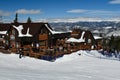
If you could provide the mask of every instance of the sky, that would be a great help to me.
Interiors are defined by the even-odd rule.
[[[21,21],[23,20],[23,21],[27,20],[28,17],[31,17],[32,20],[35,21],[42,19],[59,18],[67,18],[82,17],[101,18],[105,18],[120,17],[120,0],[0,0],[0,19],[2,15],[2,20],[7,21],[13,21],[15,17],[15,13],[18,13],[19,17],[20,22]]]

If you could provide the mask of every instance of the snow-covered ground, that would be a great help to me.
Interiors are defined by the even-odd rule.
[[[25,57],[21,59],[19,59],[17,54],[4,54],[0,53],[0,80],[120,80],[120,61],[114,60],[102,59],[98,57],[104,57],[101,55],[96,51],[79,51],[74,53],[73,53],[69,55],[65,55],[64,57],[58,59],[54,62],[50,62],[33,58]],[[81,55],[77,55],[80,54],[81,52]]]

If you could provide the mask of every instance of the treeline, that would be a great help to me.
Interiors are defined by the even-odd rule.
[[[120,37],[114,37],[113,35],[109,38],[104,38],[103,41],[103,49],[107,49],[111,51],[115,51],[119,52],[120,50]]]

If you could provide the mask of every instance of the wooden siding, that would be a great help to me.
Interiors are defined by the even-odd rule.
[[[46,34],[39,34],[39,40],[47,40],[48,39],[48,35]]]

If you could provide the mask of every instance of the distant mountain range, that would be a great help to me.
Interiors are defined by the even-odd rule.
[[[110,18],[97,18],[83,17],[76,17],[74,18],[56,18],[42,19],[38,21],[53,23],[58,23],[62,22],[66,23],[70,23],[83,22],[103,22],[104,21],[117,22],[115,23],[120,22],[120,17]]]
[[[74,28],[88,29],[90,30],[93,29],[97,29],[98,28],[99,29],[104,27],[108,27],[109,26],[115,28],[120,28],[120,22],[117,22],[117,23],[113,21],[108,21],[94,22],[89,22],[85,21],[83,22],[76,22],[72,23],[68,22],[70,23],[66,22],[62,22],[54,23],[50,23],[51,26],[56,30],[64,30],[64,31],[73,29]]]

